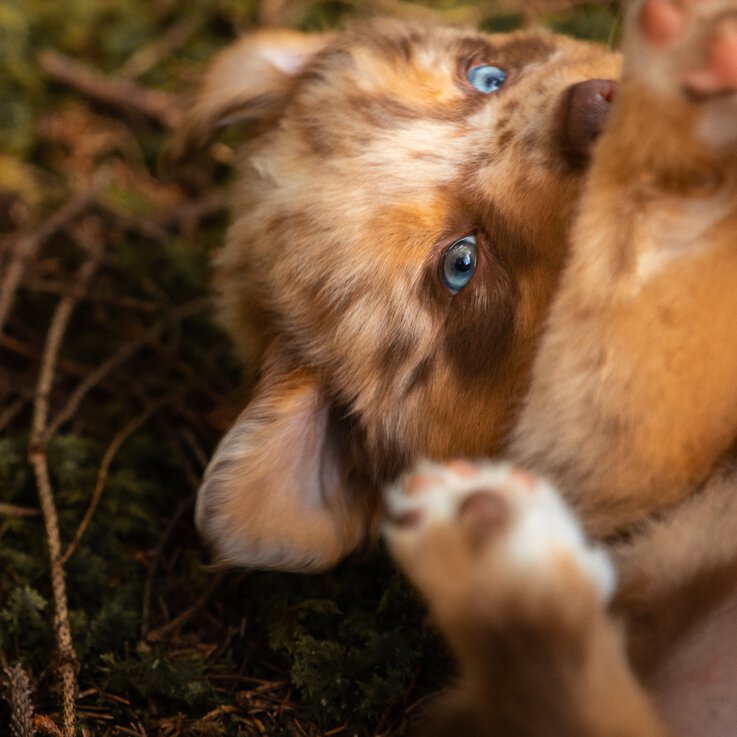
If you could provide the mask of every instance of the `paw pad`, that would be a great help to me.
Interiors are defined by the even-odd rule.
[[[646,39],[655,46],[666,46],[680,36],[687,21],[687,17],[684,10],[671,0],[649,0],[641,7],[639,21]]]
[[[717,95],[737,91],[737,18],[732,17],[724,20],[718,27],[707,48],[705,64],[700,68],[687,74],[684,81],[687,89],[692,93],[700,96]]]

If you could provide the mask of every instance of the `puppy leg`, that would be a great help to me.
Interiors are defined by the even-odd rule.
[[[722,465],[699,491],[668,514],[646,522],[636,536],[610,547],[609,551],[616,563],[621,578],[613,610],[622,612],[626,628],[630,661],[649,693],[672,737],[733,737],[737,723],[737,702],[734,697],[737,686],[737,639],[734,632],[737,619],[737,500],[737,471],[731,463]]]
[[[462,734],[469,736],[654,737],[663,734],[627,664],[618,628],[606,614],[606,603],[615,588],[615,572],[602,549],[588,545],[577,523],[553,488],[538,478],[504,465],[456,462],[446,466],[426,464],[388,490],[387,503],[390,519],[385,530],[391,551],[405,572],[428,600],[430,610],[459,661],[460,682],[424,726],[423,734],[438,737]]]
[[[572,252],[536,362],[528,402],[517,425],[512,456],[553,479],[575,505],[591,534],[607,536],[681,500],[701,481],[731,444],[737,429],[737,333],[733,327],[737,312],[737,5],[736,0],[646,0],[633,5],[626,21],[623,80],[607,127],[597,145],[587,187],[573,235]]]

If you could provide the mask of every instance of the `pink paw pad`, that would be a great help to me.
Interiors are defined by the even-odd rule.
[[[668,45],[681,35],[688,20],[684,9],[671,0],[648,0],[642,6],[639,19],[642,30],[648,41],[656,46],[663,47]]]
[[[696,51],[698,60],[689,62],[690,68],[681,78],[682,87],[694,97],[701,98],[737,91],[737,3],[712,0],[691,1],[681,0],[645,0],[640,7],[637,18],[640,29],[646,41],[654,48],[679,53],[692,49]]]
[[[709,44],[706,54],[706,62],[703,67],[687,74],[684,81],[687,90],[697,95],[715,95],[737,91],[737,18],[731,17],[721,22]]]

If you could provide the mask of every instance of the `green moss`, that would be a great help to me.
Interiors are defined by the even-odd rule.
[[[269,641],[272,647],[286,657],[292,680],[299,689],[314,719],[324,724],[345,722],[369,724],[387,711],[401,707],[420,670],[424,686],[438,685],[437,673],[447,664],[435,633],[421,625],[423,608],[416,595],[384,556],[374,556],[368,561],[347,563],[331,574],[317,577],[299,577],[270,574],[258,575],[255,587],[258,593],[260,616],[268,623]]]
[[[102,655],[100,659],[99,672],[103,687],[115,693],[128,693],[144,699],[154,697],[163,698],[174,701],[176,705],[195,709],[214,706],[217,702],[212,686],[206,681],[203,660],[195,656],[171,657],[160,652],[150,652],[126,657],[119,657],[111,653]]]

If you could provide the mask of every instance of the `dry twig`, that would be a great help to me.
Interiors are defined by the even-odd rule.
[[[152,554],[151,564],[149,568],[144,586],[141,621],[141,640],[146,640],[150,629],[151,599],[154,579],[164,550],[173,531],[184,513],[194,504],[196,492],[192,492],[189,496],[181,501],[177,507]]]
[[[165,624],[158,628],[149,632],[146,638],[147,642],[152,643],[161,641],[165,639],[170,635],[178,631],[183,626],[196,614],[202,609],[212,596],[224,576],[224,572],[219,572],[213,576],[204,592],[193,605]]]
[[[48,435],[53,436],[61,426],[73,418],[85,397],[113,371],[152,341],[156,340],[168,327],[204,310],[208,304],[207,300],[199,299],[187,303],[178,308],[137,339],[130,341],[119,348],[114,354],[86,376],[68,398],[66,403],[48,428]]]
[[[180,98],[173,94],[144,87],[129,80],[109,77],[79,62],[56,52],[48,51],[39,55],[38,62],[42,70],[55,81],[68,85],[87,97],[125,112],[142,114],[167,128],[175,128],[181,120],[182,111]]]
[[[4,503],[0,502],[0,515],[12,517],[32,517],[39,516],[41,513],[39,509],[30,507],[23,507],[8,503]]]
[[[108,177],[106,171],[96,176],[90,186],[72,196],[63,207],[45,221],[35,232],[23,237],[10,249],[9,264],[0,283],[0,335],[12,305],[17,290],[27,266],[35,256],[41,246],[50,238],[83,213],[97,198]]]
[[[200,28],[200,18],[188,17],[167,29],[155,42],[144,47],[131,56],[128,60],[119,70],[119,76],[132,80],[142,76],[177,49],[185,45]]]
[[[28,399],[26,397],[20,396],[0,413],[0,433],[4,430],[21,411],[25,408],[28,403]]]
[[[90,502],[74,536],[67,549],[58,561],[59,565],[64,566],[74,552],[91,521],[103,493],[110,465],[118,451],[125,441],[159,410],[177,396],[181,394],[179,390],[163,397],[152,403],[141,413],[128,422],[115,436],[104,453],[98,473],[96,483],[91,496]]]
[[[64,568],[61,562],[61,544],[57,512],[51,483],[47,456],[49,404],[61,344],[73,311],[101,261],[103,252],[102,245],[90,243],[90,254],[77,273],[75,282],[78,286],[77,294],[60,300],[52,318],[46,338],[34,401],[32,425],[28,456],[36,478],[39,498],[44,520],[50,559],[52,589],[55,608],[54,620],[57,644],[58,666],[62,690],[62,729],[64,737],[75,737],[75,700],[77,660],[70,629]]]
[[[33,724],[36,731],[46,737],[64,737],[63,733],[59,729],[55,722],[50,717],[43,715],[34,716]]]

